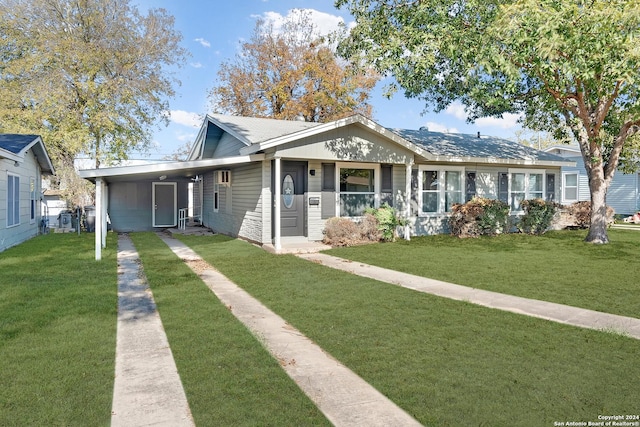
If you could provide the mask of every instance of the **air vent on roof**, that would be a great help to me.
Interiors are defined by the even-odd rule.
[[[429,131],[428,127],[427,126],[423,126],[418,129],[421,131]]]

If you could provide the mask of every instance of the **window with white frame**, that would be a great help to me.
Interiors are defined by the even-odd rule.
[[[419,169],[419,177],[420,211],[421,215],[440,214],[450,212],[453,205],[457,203],[464,203],[464,181],[465,177],[464,168],[421,166]]]
[[[567,172],[563,174],[563,192],[562,203],[572,203],[578,201],[578,172]]]
[[[337,179],[339,183],[338,208],[341,217],[357,217],[362,216],[367,208],[378,207],[379,189],[380,166],[372,164],[354,164],[346,163],[344,164],[338,164],[336,169]]]
[[[7,178],[7,227],[15,226],[20,224],[20,180],[19,176],[8,173]]]
[[[512,211],[521,211],[520,204],[524,200],[539,198],[544,199],[545,180],[545,171],[535,170],[513,170],[509,172],[509,204]]]

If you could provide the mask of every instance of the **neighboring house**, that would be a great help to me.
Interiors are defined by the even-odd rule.
[[[43,142],[38,135],[0,134],[0,252],[37,235],[41,227],[42,177],[46,175],[54,175],[54,169]]]
[[[562,175],[562,192],[559,202],[566,205],[579,201],[590,201],[590,191],[587,175],[579,146],[575,143],[565,145],[556,145],[546,148],[545,151],[575,162],[575,166],[563,166],[561,171]],[[607,204],[613,208],[616,214],[625,215],[632,215],[640,210],[640,173],[626,174],[617,169],[607,193]]]
[[[475,195],[501,199],[511,204],[513,213],[519,213],[519,200],[537,197],[555,200],[560,190],[560,167],[574,164],[565,159],[509,141],[494,138],[413,130],[388,129],[358,115],[328,123],[314,123],[230,116],[212,115],[206,117],[187,161],[141,166],[97,169],[80,171],[81,176],[97,183],[104,209],[97,209],[102,222],[108,210],[113,231],[140,231],[176,226],[178,209],[188,206],[190,183],[197,183],[194,197],[202,208],[197,214],[203,225],[217,232],[279,247],[283,239],[322,241],[326,219],[336,216],[358,218],[367,206],[377,207],[385,202],[393,206],[404,218],[409,218],[411,233],[417,235],[446,232],[446,220],[452,205],[469,199]]]

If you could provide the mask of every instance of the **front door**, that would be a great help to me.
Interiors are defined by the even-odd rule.
[[[153,183],[152,202],[153,206],[152,215],[152,219],[153,227],[175,227],[177,224],[177,184],[168,182],[167,183],[158,182]]]
[[[307,166],[305,162],[283,162],[282,167],[280,204],[281,202],[281,236],[304,236],[305,230],[305,205],[306,175]]]

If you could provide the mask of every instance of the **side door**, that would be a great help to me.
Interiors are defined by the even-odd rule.
[[[177,183],[173,182],[153,182],[152,200],[152,227],[175,227],[177,224]]]

